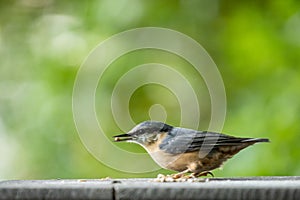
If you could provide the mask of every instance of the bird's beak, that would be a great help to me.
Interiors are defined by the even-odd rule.
[[[112,137],[114,137],[114,141],[117,142],[123,141],[132,140],[132,136],[131,135],[126,133],[127,134],[122,134],[114,136]]]

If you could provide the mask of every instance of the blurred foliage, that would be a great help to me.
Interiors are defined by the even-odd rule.
[[[133,28],[149,26],[170,28],[188,35],[204,46],[216,63],[223,78],[227,96],[227,115],[223,132],[238,136],[267,137],[273,142],[269,144],[260,144],[243,151],[226,163],[223,170],[215,170],[216,176],[296,175],[300,175],[300,153],[298,149],[300,128],[300,2],[293,0],[281,1],[277,0],[259,1],[178,0],[156,1],[122,0],[118,1],[104,0],[75,1],[57,0],[0,0],[0,159],[0,179],[69,178],[134,177],[155,177],[158,171],[145,174],[130,174],[114,170],[97,161],[85,148],[80,141],[73,121],[72,110],[72,91],[77,71],[87,55],[98,43],[114,34]],[[150,62],[157,62],[172,66],[187,76],[193,76],[193,72],[184,60],[165,52],[146,50],[139,52],[132,52],[112,64],[112,71],[107,71],[96,97],[97,114],[104,124],[106,133],[110,137],[120,131],[109,113],[108,98],[118,78],[133,66]],[[180,119],[180,109],[175,95],[166,89],[155,85],[147,85],[138,89],[131,98],[129,108],[136,123],[148,119],[148,111],[152,104],[163,104],[167,114],[167,122],[178,127]],[[206,129],[209,118],[209,97],[204,88],[201,100],[201,119],[199,129]],[[122,147],[138,152],[144,152],[136,144]],[[205,87],[201,78],[194,78],[193,86]],[[171,173],[161,169],[159,173]]]

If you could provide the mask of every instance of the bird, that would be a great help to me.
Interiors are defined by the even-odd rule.
[[[125,141],[139,144],[147,151],[155,162],[161,167],[165,169],[176,171],[177,173],[172,175],[172,178],[180,178],[189,174],[188,177],[198,177],[210,175],[213,176],[212,170],[221,167],[224,162],[245,148],[256,143],[263,142],[270,142],[270,140],[266,138],[248,138],[236,137],[220,133],[208,131],[201,131],[179,127],[174,127],[165,123],[157,121],[145,121],[140,123],[127,133],[114,136],[114,142],[120,142]]]

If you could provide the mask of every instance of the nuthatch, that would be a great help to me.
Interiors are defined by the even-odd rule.
[[[195,130],[171,126],[161,122],[153,121],[146,121],[135,126],[132,130],[125,134],[114,136],[115,141],[125,141],[137,143],[145,148],[157,164],[163,168],[180,172],[173,177],[177,178],[181,177],[186,173],[192,173],[191,177],[197,177],[212,174],[210,171],[219,167],[228,159],[243,149],[258,142],[269,142],[269,139],[263,138],[243,138],[235,137],[219,133],[204,131],[197,131]]]

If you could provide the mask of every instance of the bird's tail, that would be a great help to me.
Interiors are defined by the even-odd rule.
[[[267,138],[250,138],[242,141],[245,142],[252,142],[250,143],[254,142],[252,143],[265,142],[269,142],[271,141]]]

